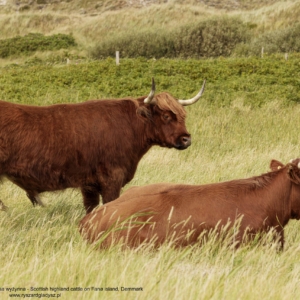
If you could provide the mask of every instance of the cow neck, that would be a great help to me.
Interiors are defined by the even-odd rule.
[[[143,121],[143,117],[138,115],[137,110],[139,106],[138,100],[123,98],[125,99],[118,100],[118,102],[122,103],[122,107],[127,116],[123,116],[126,120],[126,124],[128,131],[129,137],[125,143],[129,141],[130,145],[126,150],[131,152],[131,156],[135,161],[138,157],[138,162],[142,158],[144,154],[148,151],[151,146],[147,142],[146,138],[149,130],[147,124],[150,123],[144,120]],[[124,135],[124,140],[126,138]]]
[[[297,191],[295,190],[300,188],[294,184],[292,187],[290,205],[291,218],[299,220],[300,218],[299,213],[300,209],[299,196],[299,191]]]
[[[275,226],[279,222],[283,227],[287,223],[291,216],[291,197],[292,184],[287,175],[286,174],[286,170],[280,170],[245,179],[231,181],[231,189],[238,190],[241,188],[247,196],[246,198],[249,205],[257,208],[258,210],[257,214],[261,215],[267,222],[271,226]]]
[[[145,122],[141,121],[141,127],[140,125],[141,130],[138,135],[139,136],[140,136],[139,144],[140,148],[140,158],[154,145],[153,140],[153,128],[151,131],[152,122]]]
[[[152,122],[150,121],[146,121],[142,119],[138,116],[136,116],[136,122],[132,122],[131,124],[135,124],[133,128],[133,131],[135,136],[135,140],[134,145],[135,143],[134,150],[137,155],[140,160],[144,155],[153,145],[153,144],[151,140],[153,139],[153,134],[151,130],[151,126],[153,126]]]
[[[271,172],[264,176],[273,176],[269,183],[266,187],[267,193],[264,201],[268,200],[268,208],[272,211],[276,210],[276,215],[277,221],[281,224],[279,225],[285,226],[291,217],[291,200],[292,188],[293,184],[290,180],[287,175],[287,170],[288,169],[284,168],[277,171]]]

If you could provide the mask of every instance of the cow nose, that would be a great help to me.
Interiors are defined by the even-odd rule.
[[[181,140],[182,146],[183,144],[185,148],[191,145],[191,137],[189,136],[183,136],[182,138],[181,136]]]

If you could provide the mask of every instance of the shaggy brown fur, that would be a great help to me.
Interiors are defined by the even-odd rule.
[[[29,198],[33,204],[42,204],[38,194],[47,191],[61,190],[71,187],[75,188],[80,187],[83,195],[85,208],[88,213],[99,204],[99,193],[104,204],[118,197],[121,188],[133,178],[139,161],[148,150],[154,145],[182,150],[187,148],[191,143],[190,135],[187,131],[184,123],[185,112],[182,106],[169,93],[163,93],[155,96],[153,104],[144,104],[145,96],[137,99],[126,98],[117,100],[95,100],[77,104],[62,104],[44,107],[13,104],[5,101],[0,101],[0,177],[5,176],[10,180],[26,191]]]
[[[156,103],[159,108],[164,111],[165,110],[169,110],[173,112],[177,117],[179,121],[183,122],[186,116],[186,112],[183,107],[182,105],[172,99],[175,99],[169,94],[165,92],[163,92],[156,96]]]
[[[272,227],[278,234],[282,248],[284,244],[284,227],[290,219],[300,219],[300,173],[299,166],[300,158],[284,165],[274,159],[271,163],[271,172],[250,178],[204,185],[167,184],[163,183],[131,188],[113,202],[100,207],[83,218],[80,223],[80,233],[90,242],[102,241],[100,247],[107,247],[120,240],[130,247],[135,247],[146,241],[155,240],[156,247],[171,237],[180,246],[185,246],[196,242],[199,237],[206,231],[214,230],[228,225],[231,220],[230,229],[236,220],[241,218],[240,225],[237,230],[236,241],[239,243],[245,235],[250,237],[257,233],[269,231]],[[116,226],[117,230],[113,230]]]

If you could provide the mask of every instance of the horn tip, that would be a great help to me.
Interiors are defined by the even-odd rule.
[[[153,76],[152,79],[152,89],[155,89],[155,81]]]

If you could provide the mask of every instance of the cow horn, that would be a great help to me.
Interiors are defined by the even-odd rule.
[[[146,103],[150,104],[152,102],[155,92],[155,82],[153,76],[152,79],[152,88],[147,98],[144,99],[144,103]]]
[[[186,106],[193,104],[199,100],[203,93],[204,92],[206,80],[204,80],[202,87],[198,94],[194,97],[190,99],[186,100],[178,100],[178,101],[181,105]]]

